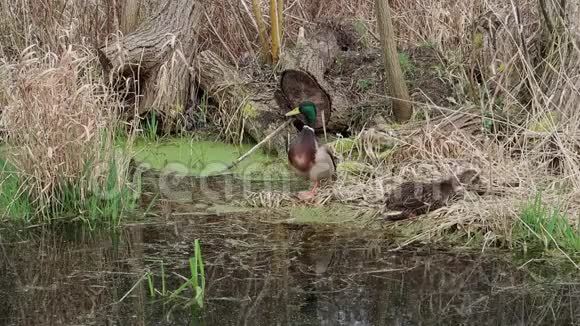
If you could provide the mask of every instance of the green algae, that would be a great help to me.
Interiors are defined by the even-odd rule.
[[[269,156],[259,151],[255,152],[233,168],[227,169],[237,158],[251,149],[252,145],[233,145],[205,140],[196,140],[184,138],[162,140],[157,142],[149,142],[142,139],[136,141],[132,149],[132,153],[136,162],[147,164],[151,169],[161,171],[175,171],[183,175],[196,176],[206,176],[232,173],[245,179],[273,180],[294,178],[294,175],[290,173],[285,160]]]

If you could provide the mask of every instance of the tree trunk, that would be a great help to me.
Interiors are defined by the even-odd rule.
[[[378,26],[383,52],[386,78],[389,82],[387,88],[387,92],[392,98],[392,106],[395,117],[398,122],[404,122],[410,119],[413,111],[406,83],[400,66],[391,16],[390,9],[387,0],[376,0],[376,7]]]
[[[113,82],[123,85],[132,83],[135,88],[135,103],[138,108],[138,114],[153,110],[164,113],[165,118],[170,120],[179,112],[183,110],[189,99],[189,95],[193,79],[190,70],[197,43],[197,32],[200,15],[202,9],[199,3],[188,0],[162,1],[155,13],[141,22],[134,31],[120,37],[111,39],[104,45],[100,47],[100,56],[106,76]],[[135,7],[129,4],[136,4],[138,0],[131,0],[126,3],[125,13],[135,15]],[[131,30],[132,18],[126,17],[123,29]],[[167,127],[171,123],[163,123]]]
[[[140,7],[143,5],[141,0],[124,0],[122,6],[122,11],[120,25],[120,29],[123,34],[127,34],[133,32],[136,28],[138,24],[140,13]]]
[[[260,7],[259,0],[252,0],[252,8],[258,31],[259,38],[260,42],[261,52],[261,58],[263,62],[269,62],[269,43],[268,43],[266,30],[261,11]]]
[[[559,42],[560,52],[556,55],[563,60],[560,63],[561,67],[555,69],[551,64],[547,69],[549,73],[548,78],[552,82],[547,89],[547,98],[549,98],[552,105],[551,109],[559,112],[563,114],[562,121],[567,121],[575,117],[580,107],[580,70],[578,63],[580,60],[580,5],[577,1],[557,2],[540,0],[539,7],[540,5],[546,27],[550,33],[554,33],[558,36],[550,36],[550,40],[554,42]]]

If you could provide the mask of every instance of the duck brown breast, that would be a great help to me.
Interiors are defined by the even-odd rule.
[[[288,153],[288,158],[291,164],[297,169],[302,172],[306,172],[309,171],[314,163],[316,155],[316,148],[311,145],[307,143],[298,143],[291,147]]]

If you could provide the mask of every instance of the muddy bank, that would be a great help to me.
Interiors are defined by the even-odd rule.
[[[412,223],[396,232],[385,226],[370,210],[337,202],[303,205],[291,197],[294,192],[308,188],[308,182],[282,173],[281,166],[272,169],[279,172],[266,179],[263,169],[250,164],[244,168],[257,173],[241,173],[244,169],[223,174],[202,174],[207,165],[190,164],[189,155],[176,155],[150,147],[151,151],[142,153],[150,165],[140,173],[142,184],[142,209],[119,230],[90,230],[78,225],[28,227],[24,229],[0,228],[0,311],[0,323],[10,325],[78,324],[233,325],[299,325],[456,324],[574,324],[580,317],[580,283],[572,266],[557,261],[523,259],[504,251],[439,250],[432,246],[407,246],[417,225]],[[164,282],[170,292],[179,287],[190,272],[189,262],[195,239],[200,239],[206,274],[206,291],[203,315],[193,311],[187,300],[192,294],[187,290],[175,301],[151,296],[145,277],[150,272],[157,288]],[[236,150],[229,148],[219,162],[238,156]],[[211,166],[212,157],[205,156],[204,162]],[[172,162],[183,169],[166,168]],[[167,169],[154,169],[156,163]]]

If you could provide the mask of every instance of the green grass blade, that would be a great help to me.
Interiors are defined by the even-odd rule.
[[[150,294],[150,295],[153,299],[155,296],[154,286],[152,276],[150,272],[147,272],[148,285]]]

